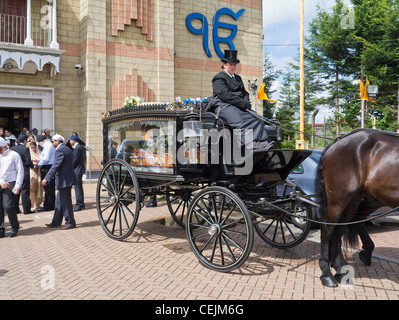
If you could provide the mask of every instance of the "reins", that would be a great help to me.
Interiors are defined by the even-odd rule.
[[[294,214],[289,214],[289,216],[302,219],[305,220],[315,223],[325,225],[342,226],[358,224],[371,221],[385,216],[395,211],[399,210],[399,206],[396,207],[390,210],[374,216],[361,220],[353,221],[349,222],[345,222],[339,223],[341,222],[335,223],[325,222],[316,220],[301,216],[298,216]]]

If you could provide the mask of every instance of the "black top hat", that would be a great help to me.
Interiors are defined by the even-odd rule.
[[[224,56],[225,57],[220,60],[225,63],[227,62],[234,63],[236,63],[237,64],[241,62],[237,59],[237,50],[225,50]]]

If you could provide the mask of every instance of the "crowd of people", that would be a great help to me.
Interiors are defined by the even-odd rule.
[[[53,221],[45,226],[52,228],[67,229],[76,228],[76,223],[74,216],[74,212],[85,209],[83,185],[83,175],[85,171],[85,143],[79,138],[77,133],[73,132],[68,141],[58,134],[51,136],[49,128],[40,133],[35,127],[32,131],[26,128],[16,138],[10,129],[0,128],[0,239],[5,237],[4,215],[7,214],[11,228],[10,237],[16,236],[19,229],[18,213],[28,214],[45,211],[54,211]],[[74,185],[76,203],[73,207],[71,191]],[[65,224],[61,225],[64,218]]]

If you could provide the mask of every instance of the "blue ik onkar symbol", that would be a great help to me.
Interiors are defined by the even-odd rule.
[[[220,43],[224,43],[228,45],[230,50],[235,50],[235,46],[233,41],[237,34],[237,26],[229,23],[218,21],[222,15],[228,15],[232,17],[235,21],[244,13],[245,9],[241,9],[236,13],[232,10],[228,8],[220,8],[216,13],[213,20],[214,21],[212,33],[213,41],[214,48],[217,54],[220,58],[224,58],[224,54],[220,48]],[[209,26],[207,18],[203,14],[199,13],[190,13],[186,18],[186,25],[189,31],[197,35],[203,35],[203,48],[208,57],[212,57],[209,47],[209,41],[208,37],[209,31]],[[228,36],[224,37],[219,36],[219,28],[221,28],[232,31]],[[202,28],[195,28],[192,24],[193,19],[199,19],[202,23]]]

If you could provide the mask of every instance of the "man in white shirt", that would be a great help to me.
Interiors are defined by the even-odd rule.
[[[17,216],[15,205],[16,201],[15,202],[16,197],[20,192],[24,177],[24,172],[22,160],[18,153],[12,151],[7,148],[7,143],[4,138],[0,138],[0,238],[5,237],[4,230],[5,232],[4,223],[4,210],[7,214],[12,229],[8,237],[13,237],[17,235],[19,228],[19,222]]]
[[[40,156],[40,160],[38,161],[37,165],[40,169],[41,176],[42,180],[46,176],[50,169],[54,161],[55,149],[52,145],[52,143],[47,137],[43,135],[38,135],[37,140],[39,145],[44,146]],[[54,178],[47,182],[49,183],[44,187],[45,193],[43,208],[38,211],[51,211],[55,209],[55,180]]]

